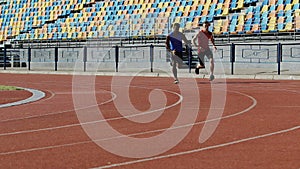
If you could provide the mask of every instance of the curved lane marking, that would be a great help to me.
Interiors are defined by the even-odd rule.
[[[240,94],[245,96],[249,98],[253,101],[253,104],[247,108],[239,112],[216,119],[211,119],[207,121],[205,121],[197,122],[193,124],[189,124],[178,126],[171,128],[172,129],[179,129],[184,127],[188,127],[192,125],[197,125],[202,124],[206,122],[212,122],[216,120],[225,119],[243,114],[250,110],[256,106],[257,102],[252,96],[239,92],[234,91],[230,91],[232,92]],[[27,149],[19,150],[15,151],[7,152],[0,153],[0,155],[6,155],[18,153],[35,151],[49,149],[62,147],[78,145],[83,144],[92,143],[95,141],[91,141],[89,140],[87,141],[77,142],[65,144],[57,145],[42,147]],[[0,136],[4,136],[11,135],[27,133],[43,131],[71,127],[80,126],[80,124],[73,124],[71,125],[61,126],[49,128],[40,129],[27,131],[23,131],[10,133],[6,133],[0,134]],[[166,128],[162,128],[164,129],[160,129],[142,132],[138,133],[133,133],[126,136],[135,136],[152,133],[160,132],[166,130]],[[103,141],[117,138],[119,137],[113,137],[104,139],[98,140],[94,140],[97,141]]]
[[[32,96],[26,99],[10,103],[5,104],[1,104],[0,107],[1,108],[9,107],[14,106],[15,106],[28,103],[36,101],[41,99],[45,97],[45,93],[41,91],[33,89],[18,87],[19,88],[27,91],[33,94],[32,95]]]

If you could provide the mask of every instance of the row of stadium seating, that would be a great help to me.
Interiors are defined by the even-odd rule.
[[[254,0],[181,0],[177,1],[173,0],[114,0],[110,1],[82,0],[13,0],[9,1],[3,1],[0,6],[0,41],[4,41],[10,38],[14,38],[18,40],[72,40],[105,37],[153,36],[156,35],[166,35],[170,30],[170,24],[175,22],[180,23],[182,30],[191,30],[199,27],[197,26],[206,21],[216,23],[209,29],[217,35],[265,33],[283,32],[296,31],[300,30],[299,5],[299,0],[263,0],[261,4]],[[216,21],[215,17],[221,17]]]
[[[0,6],[1,15],[0,16],[0,29],[1,27],[0,36],[0,41],[7,39],[9,37],[13,37],[17,35],[22,34],[22,32],[27,32],[33,30],[44,25],[48,22],[55,21],[60,17],[69,15],[72,11],[79,10],[83,9],[83,5],[93,3],[93,0],[63,0],[59,1],[49,0],[33,0],[29,1],[25,0],[12,0],[2,3]]]

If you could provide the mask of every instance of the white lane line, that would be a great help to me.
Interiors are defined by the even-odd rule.
[[[223,147],[237,144],[254,140],[258,139],[272,136],[300,129],[300,126],[297,126],[290,128],[274,132],[256,136],[233,141],[220,144],[206,147],[197,149],[170,154],[159,156],[148,158],[147,158],[136,160],[120,163],[113,164],[99,167],[94,169],[103,169],[107,168],[118,167],[133,164],[151,161],[156,160],[173,157],[190,154],[207,150],[209,150]]]
[[[182,126],[177,126],[170,128],[171,130],[175,129],[179,129],[185,127],[187,127],[195,125],[195,126],[198,125],[202,124],[206,122],[210,122],[222,119],[224,119],[236,116],[245,113],[255,107],[257,103],[257,101],[252,96],[242,93],[233,91],[231,92],[239,93],[242,95],[249,97],[253,102],[253,104],[247,108],[240,112],[222,117],[221,118],[213,119],[207,121],[203,121],[191,124],[181,125]],[[14,151],[2,153],[5,154],[11,154],[23,152],[28,152],[32,151],[39,150],[49,149],[57,147],[63,147],[72,145],[83,144],[89,142],[94,142],[92,141],[86,141],[82,142],[79,142],[66,144],[51,146],[43,147],[28,149]],[[159,129],[155,130],[147,131],[136,133],[134,133],[122,136],[121,137],[129,136],[129,137],[141,135],[146,134],[159,132],[167,130],[169,128],[162,128],[164,129]],[[95,142],[107,140],[121,138],[114,136],[116,137],[112,137],[96,140],[94,140]],[[68,125],[68,127],[80,126],[77,124],[75,125]],[[38,130],[40,131],[47,130],[49,129],[41,129],[43,130]],[[19,132],[15,134],[21,134]],[[54,129],[58,129],[60,128],[56,128]],[[22,133],[24,133],[23,131]]]
[[[127,116],[118,117],[101,120],[88,122],[83,123],[79,124],[79,123],[67,125],[53,127],[37,129],[20,131],[13,132],[7,133],[1,133],[0,136],[4,136],[29,133],[44,131],[60,129],[65,128],[74,127],[82,125],[85,125],[98,123],[110,121],[118,120],[126,118],[140,116],[150,114],[156,111],[154,109],[153,111],[143,112],[144,113],[135,114]],[[253,104],[244,110],[237,113],[222,117],[216,119],[212,119],[208,121],[203,121],[199,123],[214,121],[231,117],[241,114],[242,114],[248,111],[254,107],[256,106],[257,102],[252,96],[239,92],[233,91],[232,92],[238,93],[245,96],[249,98],[253,101]],[[169,92],[179,96],[180,99],[175,103],[162,109],[167,109],[180,103],[182,100],[183,99],[181,95],[175,92],[169,91]],[[185,124],[188,125],[195,125],[193,124]],[[116,97],[115,93],[113,99]],[[184,126],[178,126],[179,128]],[[86,108],[81,108],[84,109]]]
[[[130,115],[126,116],[111,118],[102,120],[86,122],[84,123],[79,123],[67,125],[52,127],[39,129],[20,131],[8,133],[1,133],[0,136],[14,135],[18,134],[22,134],[35,132],[51,130],[66,128],[71,127],[79,126],[84,125],[97,123],[111,121],[123,119],[133,117],[145,115],[150,114],[157,111],[164,110],[171,108],[179,104],[180,104],[183,99],[183,96],[175,92],[164,90],[162,91],[164,91],[175,94],[176,95],[180,98],[179,99],[177,102],[165,107],[155,110],[148,111],[137,114]],[[111,100],[107,101],[108,102],[115,99],[117,97],[115,93],[111,92],[114,96]],[[92,106],[80,108],[82,109],[86,109],[90,107],[94,107],[94,105]]]
[[[293,105],[289,106],[288,105],[286,106],[273,106],[271,107],[278,108],[300,108],[300,106],[291,106]]]
[[[100,103],[96,105],[85,107],[78,109],[74,109],[62,111],[50,113],[38,115],[29,116],[20,118],[16,118],[4,120],[0,120],[0,122],[7,122],[11,121],[24,120],[32,118],[37,118],[47,116],[59,114],[61,114],[73,111],[86,109],[89,108],[102,105],[108,103],[112,101],[116,98],[116,94],[111,91],[110,91],[103,89],[101,90],[106,91],[113,94],[113,98],[105,102]],[[53,96],[54,98],[55,93],[50,91],[48,91],[52,94],[51,99]],[[139,88],[152,89],[153,91],[153,88],[141,87]],[[179,95],[179,97],[182,96],[177,93],[173,92],[175,95]],[[82,93],[90,93],[88,92],[79,92],[79,94]],[[49,100],[50,98],[46,98],[48,99],[44,99],[43,101]],[[140,87],[138,86],[130,86],[133,87]],[[172,91],[168,91],[171,93],[172,93]],[[165,90],[165,91],[169,92],[166,90]],[[123,117],[126,118],[128,117]],[[60,94],[59,92],[58,94]],[[78,95],[78,92],[77,93]]]
[[[96,105],[84,107],[79,109],[73,109],[67,110],[56,112],[44,114],[38,115],[34,115],[20,118],[16,118],[4,120],[1,120],[0,122],[7,122],[21,120],[29,119],[33,118],[37,118],[46,116],[55,115],[61,114],[69,112],[83,109],[87,109],[93,107],[102,105],[108,103],[112,101],[116,98],[116,94],[115,94],[112,92],[108,91],[110,94],[111,92],[112,98],[104,102],[102,102]],[[51,98],[54,97],[55,94],[53,92],[49,92],[52,94]],[[48,100],[50,99],[49,97]]]
[[[29,149],[20,150],[8,152],[1,152],[0,155],[7,155],[21,153],[35,151],[49,149],[59,148],[63,147],[72,146],[83,144],[91,143],[93,141],[81,141],[83,142],[79,142],[64,144],[51,146],[45,147],[41,147]]]

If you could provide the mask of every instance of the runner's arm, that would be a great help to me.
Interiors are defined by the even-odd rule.
[[[216,48],[215,43],[213,35],[212,34],[210,39],[212,43],[215,50],[217,50],[217,46]]]
[[[165,46],[166,44],[166,49],[170,52],[171,52],[170,45],[170,37],[168,35],[166,38]]]
[[[198,37],[198,34],[196,34],[192,40],[193,43],[195,47],[199,47],[198,46],[196,42]]]

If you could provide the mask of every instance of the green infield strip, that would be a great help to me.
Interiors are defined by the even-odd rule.
[[[16,90],[23,90],[23,89],[16,87],[12,86],[8,86],[0,85],[0,91],[6,91],[11,90],[9,91]]]

